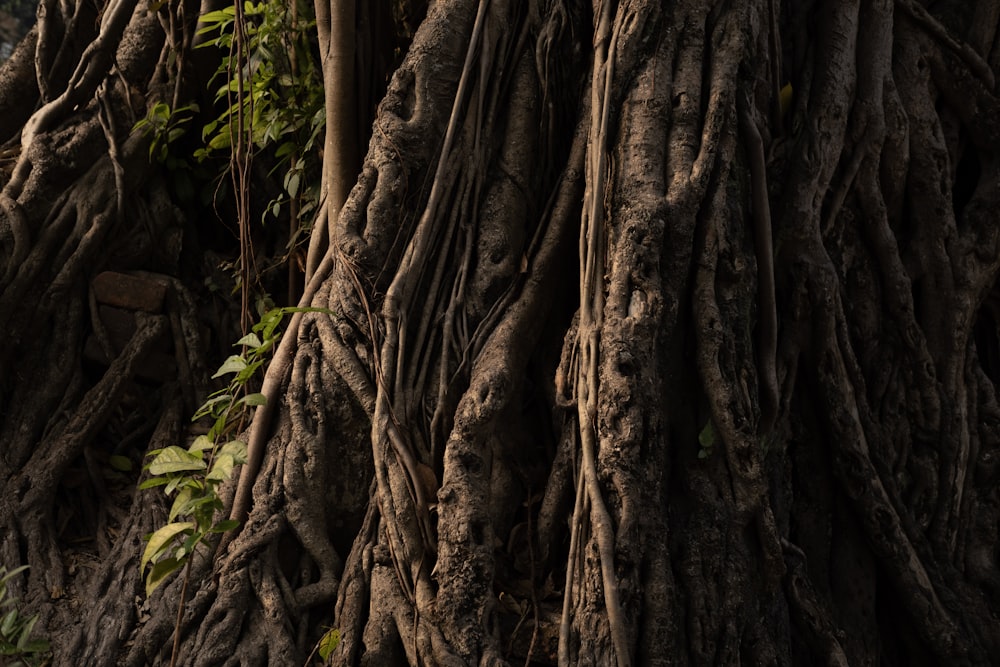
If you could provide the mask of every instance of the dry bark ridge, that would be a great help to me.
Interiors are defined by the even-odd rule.
[[[987,664],[1000,648],[998,445],[1000,198],[995,122],[1000,11],[990,2],[721,2],[452,0],[359,4],[316,3],[329,113],[321,211],[315,224],[304,304],[333,311],[295,315],[265,384],[270,399],[249,430],[251,458],[233,489],[232,515],[247,520],[229,541],[197,561],[180,632],[180,664],[302,664],[327,626],[342,632],[332,663],[346,665]],[[148,139],[126,132],[156,101],[195,99],[191,44],[198,3],[165,6],[155,15],[128,1],[102,8],[45,1],[38,28],[0,72],[0,124],[9,143],[0,203],[0,438],[0,560],[32,565],[15,590],[52,636],[57,664],[161,664],[171,644],[179,583],[139,599],[141,538],[164,520],[160,495],[103,475],[110,452],[132,456],[184,440],[206,367],[205,314],[190,253],[212,226],[210,213],[191,226],[148,154]],[[170,277],[162,311],[141,316],[125,344],[105,328],[92,282],[102,271]],[[373,52],[379,15],[416,27],[372,119],[345,90],[371,83],[360,74],[393,56]],[[179,380],[136,380],[167,337]],[[82,355],[91,335],[109,364],[97,368]],[[371,126],[366,156],[353,153],[354,128]],[[38,101],[30,118],[9,101],[16,95]],[[793,105],[782,116],[776,95],[790,82]]]

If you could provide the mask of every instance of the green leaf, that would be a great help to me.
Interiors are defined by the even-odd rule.
[[[297,143],[292,141],[287,141],[280,146],[275,152],[275,157],[280,158],[291,154],[295,152],[298,147]]]
[[[188,555],[194,552],[195,548],[203,537],[202,533],[195,531],[188,536],[181,545],[175,550],[175,558],[182,560]]]
[[[5,567],[0,567],[0,583],[5,583],[23,571],[27,570],[30,567],[26,565],[22,565],[11,570],[7,571]]]
[[[340,639],[339,630],[336,628],[332,628],[325,633],[319,642],[318,649],[319,656],[322,661],[326,662],[339,643]]]
[[[198,451],[211,450],[215,445],[214,441],[206,435],[203,434],[197,437],[189,447],[187,451],[193,452]]]
[[[142,557],[140,563],[140,568],[142,569],[159,554],[163,552],[174,539],[178,536],[194,530],[195,524],[191,522],[174,522],[161,527],[150,536]]]
[[[139,489],[147,489],[165,485],[172,481],[167,477],[160,476],[150,478],[144,481],[139,484]]]
[[[283,309],[274,308],[270,310],[263,315],[259,323],[253,327],[253,331],[262,331],[265,340],[272,338],[273,332],[280,324],[284,316]]]
[[[216,28],[221,24],[227,23],[232,20],[235,15],[235,6],[227,6],[220,10],[207,12],[199,17],[202,24],[211,27],[203,28],[198,32],[202,32]],[[213,26],[212,24],[218,24]]]
[[[25,621],[23,627],[21,628],[17,642],[17,646],[23,653],[29,641],[29,637],[34,626],[38,619],[38,615],[35,615]]]
[[[31,640],[24,643],[20,650],[23,653],[30,654],[46,652],[50,650],[50,643],[45,640]],[[41,664],[51,664],[46,662]]]
[[[216,523],[208,532],[213,533],[224,533],[234,529],[239,526],[240,522],[236,520],[224,520]]]
[[[163,449],[149,465],[149,470],[152,475],[160,475],[188,471],[204,470],[207,466],[200,456],[190,452],[178,446],[170,446]]]
[[[232,355],[225,360],[225,361],[216,373],[211,377],[214,379],[227,374],[233,373],[237,373],[245,369],[248,365],[246,359],[238,355]]]
[[[161,585],[166,579],[171,574],[184,565],[186,561],[173,558],[165,558],[154,565],[151,569],[146,580],[146,594],[148,598],[155,589]]]
[[[178,515],[187,515],[189,512],[189,506],[192,502],[193,492],[189,486],[180,490],[175,499],[168,514],[168,521],[172,523]]]
[[[709,420],[704,427],[699,435],[699,442],[702,447],[709,450],[714,444],[714,432],[711,420]]]
[[[223,413],[216,418],[209,432],[211,438],[217,439],[227,432],[227,414]]]
[[[235,461],[232,455],[219,453],[216,457],[211,470],[205,479],[224,481],[230,478]]]
[[[232,142],[231,135],[227,128],[212,137],[206,146],[210,150],[219,150],[231,148]]]
[[[262,359],[257,359],[249,363],[238,373],[234,379],[234,382],[241,386],[245,385],[248,380],[263,366],[264,362]]]
[[[263,344],[255,332],[251,332],[238,340],[234,346],[246,346],[255,349],[260,347]]]
[[[156,102],[150,110],[149,116],[155,124],[163,125],[169,120],[171,113],[169,105],[163,102]]]
[[[121,472],[130,472],[132,469],[132,461],[127,457],[119,455],[113,455],[109,457],[109,464],[114,469]]]
[[[236,404],[238,406],[244,406],[242,405],[253,407],[266,405],[267,399],[265,395],[261,393],[251,393],[239,399]]]
[[[267,295],[263,295],[257,299],[254,305],[258,318],[262,318],[275,307],[273,299]],[[259,323],[253,326],[253,331],[260,332],[263,327]],[[267,342],[265,338],[265,344]]]
[[[224,444],[220,449],[220,454],[225,454],[233,457],[236,463],[240,464],[245,463],[247,452],[247,443],[241,440],[233,440]]]
[[[218,120],[211,120],[203,126],[202,133],[202,142],[206,141],[215,131],[219,123]]]
[[[179,127],[175,127],[167,132],[166,143],[172,143],[184,135],[186,131],[184,128]]]
[[[172,495],[177,489],[181,487],[187,478],[182,476],[172,476],[168,478],[168,482],[164,490],[164,494],[168,496]]]
[[[13,609],[7,613],[0,622],[0,636],[9,637],[14,634],[18,617],[18,613],[16,609]]]
[[[196,412],[191,421],[196,421],[204,416],[216,414],[216,408],[223,403],[227,404],[221,408],[225,409],[234,397],[225,390],[222,390],[212,395]]]
[[[300,181],[300,174],[297,172],[290,172],[285,183],[285,188],[289,195],[294,198],[298,194]]]

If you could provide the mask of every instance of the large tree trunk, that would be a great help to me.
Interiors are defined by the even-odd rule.
[[[327,627],[340,629],[334,665],[987,664],[1000,650],[998,450],[1000,358],[1000,184],[995,135],[999,11],[993,2],[842,1],[778,2],[515,0],[357,3],[317,3],[330,118],[323,187],[330,195],[314,229],[303,304],[329,310],[296,315],[264,382],[274,401],[249,426],[250,460],[227,493],[240,528],[194,562],[179,625],[179,664],[303,665]],[[155,103],[205,99],[190,68],[196,3],[164,5],[155,16],[132,1],[109,5],[99,16],[45,0],[42,21],[0,73],[0,130],[13,141],[0,200],[0,444],[0,563],[32,566],[14,585],[26,609],[40,612],[58,664],[165,664],[170,658],[183,576],[144,598],[138,562],[143,536],[165,521],[159,490],[137,490],[140,474],[106,480],[111,452],[132,457],[189,438],[188,419],[207,384],[205,327],[223,338],[232,332],[207,318],[202,257],[212,213],[177,206],[162,169],[149,163],[149,137],[127,131]],[[387,16],[419,25],[378,106],[357,183],[347,196],[343,174],[357,155],[344,128],[364,118],[394,46],[376,40]],[[129,273],[138,287],[111,292],[160,296],[117,305],[135,315],[124,341],[108,332],[100,272]],[[331,38],[355,14],[355,76]],[[174,367],[158,374],[157,353]]]

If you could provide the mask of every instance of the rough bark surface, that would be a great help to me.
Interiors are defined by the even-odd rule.
[[[0,466],[0,565],[31,567],[10,585],[52,641],[55,664],[169,664],[176,629],[181,665],[315,665],[314,645],[330,626],[342,637],[329,661],[338,665],[986,665],[1000,652],[1000,452],[1000,245],[996,70],[1000,63],[1000,12],[992,2],[849,1],[462,0],[317,3],[318,44],[326,54],[328,115],[369,126],[367,150],[349,195],[344,180],[357,145],[334,150],[345,125],[328,134],[323,190],[340,192],[316,220],[302,304],[326,310],[296,315],[264,385],[275,402],[248,427],[256,456],[227,491],[242,526],[195,559],[180,621],[181,576],[146,599],[138,563],[143,537],[166,520],[162,492],[137,489],[143,475],[112,473],[109,456],[129,456],[138,472],[148,451],[194,438],[188,419],[207,390],[213,348],[227,347],[226,303],[204,290],[216,213],[177,201],[166,171],[149,161],[149,136],[128,131],[156,102],[206,99],[190,48],[198,14],[213,3],[79,5],[43,1],[36,27],[0,70],[3,187],[0,202]],[[159,299],[114,303],[99,287],[105,271],[128,276]],[[385,85],[380,74],[397,55],[384,37],[389,24],[409,42]],[[355,58],[330,43],[353,22]]]

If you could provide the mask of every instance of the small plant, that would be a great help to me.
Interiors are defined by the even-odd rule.
[[[193,416],[192,421],[208,418],[213,422],[207,434],[198,436],[187,448],[172,446],[150,452],[151,461],[145,467],[152,476],[139,486],[144,489],[163,486],[168,497],[174,496],[167,523],[148,536],[140,567],[151,566],[145,583],[148,596],[172,573],[190,562],[190,557],[209,535],[226,532],[236,527],[237,522],[227,520],[215,521],[215,514],[224,508],[217,488],[231,477],[234,467],[245,462],[247,444],[233,435],[244,427],[249,409],[265,404],[264,394],[246,392],[248,385],[266,363],[281,336],[280,325],[286,315],[295,312],[331,312],[324,309],[287,307],[270,309],[250,332],[235,343],[243,351],[227,358],[212,378],[232,375],[228,386],[211,394]]]
[[[190,124],[200,110],[196,103],[174,109],[164,102],[157,102],[151,106],[145,118],[138,121],[132,128],[132,132],[142,132],[151,137],[149,149],[149,160],[165,166],[175,193],[181,202],[191,202],[197,197],[196,184],[210,179],[208,170],[184,155],[182,151],[178,151],[175,144],[188,132]]]
[[[27,618],[17,609],[17,599],[7,595],[7,582],[16,575],[25,570],[28,566],[22,566],[8,572],[5,566],[0,566],[0,628],[0,654],[4,659],[0,661],[3,665],[22,665],[33,666],[45,664],[49,656],[49,642],[30,638],[33,629],[38,619],[38,614]],[[13,658],[13,662],[6,661]]]
[[[256,149],[272,149],[276,165],[271,173],[282,171],[283,193],[266,206],[264,214],[278,218],[283,208],[294,200],[298,202],[293,220],[300,228],[308,226],[319,196],[318,185],[305,186],[320,169],[317,150],[325,124],[324,92],[321,73],[314,59],[309,39],[315,20],[299,18],[292,3],[275,0],[263,0],[256,2],[244,2],[240,13],[234,5],[203,14],[199,34],[212,35],[202,46],[215,46],[227,54],[213,78],[224,80],[216,93],[216,100],[227,105],[219,117],[207,123],[202,130],[205,147],[194,152],[200,161],[218,153],[232,150],[234,140],[246,140]],[[238,14],[246,18],[243,60],[235,51],[234,35]],[[244,137],[234,137],[238,118],[243,118]]]
[[[208,434],[198,436],[189,447],[171,446],[150,453],[154,458],[146,467],[152,476],[141,484],[140,488],[165,487],[164,492],[174,498],[168,516],[168,523],[150,535],[140,563],[141,568],[151,565],[146,580],[147,597],[174,572],[190,562],[190,557],[208,536],[230,530],[238,525],[230,520],[215,521],[215,514],[224,508],[218,492],[219,485],[230,478],[234,467],[245,462],[246,444],[241,440],[229,438],[244,410],[261,402],[263,398],[260,394],[236,395],[253,373],[231,370],[233,364],[228,360],[213,378],[235,372],[235,377],[227,388],[213,394],[195,415],[194,420],[210,414],[215,421]],[[252,356],[240,359],[246,363],[245,371],[253,365]]]
[[[331,312],[325,309],[287,307],[270,309],[250,331],[233,345],[242,347],[242,353],[229,356],[212,378],[233,375],[227,387],[214,392],[194,414],[192,422],[206,417],[213,421],[208,433],[197,437],[187,448],[172,446],[150,452],[152,461],[145,466],[152,476],[139,485],[143,489],[163,486],[167,497],[174,496],[167,523],[146,537],[147,544],[140,562],[140,569],[150,566],[146,579],[147,597],[174,572],[185,566],[185,577],[178,607],[178,627],[183,613],[193,554],[211,535],[224,533],[238,526],[238,522],[227,519],[216,521],[216,514],[225,508],[218,487],[231,478],[234,467],[246,462],[247,443],[233,436],[244,428],[249,409],[266,403],[265,395],[258,393],[248,393],[247,388],[252,379],[265,364],[281,336],[279,328],[284,316],[293,312]],[[177,656],[180,633],[176,632],[171,666]]]
[[[242,428],[249,410],[266,402],[264,395],[245,391],[251,380],[265,364],[281,335],[278,329],[285,314],[301,309],[279,308],[268,311],[250,332],[235,343],[243,351],[227,358],[212,378],[232,376],[227,387],[214,392],[196,412],[191,420],[208,418],[213,422],[207,434],[199,436],[188,447],[172,446],[150,452],[152,459],[147,465],[151,477],[141,484],[141,488],[163,487],[166,494],[174,497],[168,516],[168,523],[150,535],[140,564],[143,569],[151,565],[146,581],[146,591],[148,596],[171,574],[189,562],[191,555],[208,536],[234,529],[237,523],[229,520],[215,521],[215,514],[224,508],[217,488],[230,478],[234,467],[245,462],[247,444],[233,435]]]
[[[308,665],[314,655],[319,657],[322,663],[327,663],[331,654],[336,648],[340,640],[340,634],[338,628],[328,628],[327,630],[317,643],[308,657],[305,664]]]
[[[698,438],[700,447],[698,454],[698,459],[706,459],[712,456],[715,440],[715,435],[713,425],[711,420],[707,421]]]
[[[180,166],[170,155],[169,147],[187,132],[187,126],[198,111],[197,105],[193,104],[172,110],[169,105],[163,102],[156,102],[149,110],[146,117],[138,121],[132,128],[133,133],[140,131],[152,135],[149,151],[150,161],[154,160],[171,168]]]

